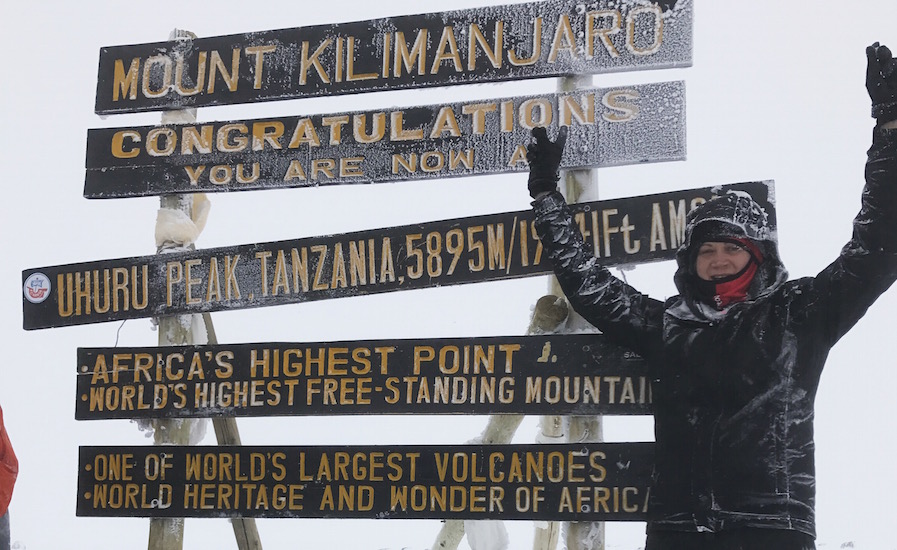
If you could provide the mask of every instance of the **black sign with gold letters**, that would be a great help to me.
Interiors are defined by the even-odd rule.
[[[685,159],[685,90],[683,82],[668,82],[606,89],[589,88],[573,92],[372,111],[176,125],[98,129],[89,130],[86,162],[85,197],[108,198],[199,192],[221,192],[428,179],[524,171],[528,169],[525,145],[534,126],[567,126],[570,130],[562,169],[681,160]]]
[[[28,269],[23,271],[23,328],[32,329],[93,323],[124,319],[262,307],[351,296],[548,274],[551,270],[533,226],[533,212],[528,210],[318,237]],[[683,238],[686,213],[700,203],[727,190],[747,191],[767,210],[774,225],[771,182],[753,182],[577,204],[573,207],[583,234],[597,256],[608,266],[672,259]]]
[[[692,1],[686,0],[659,3],[600,0],[587,4],[568,0],[545,1],[278,30],[168,42],[105,47],[100,52],[95,112],[104,114],[173,109],[388,90],[515,80],[531,78],[690,66],[692,54]]]
[[[436,519],[520,519],[555,521],[645,521],[653,456],[653,443],[581,443],[558,445],[497,445],[313,447],[280,446],[258,447],[194,446],[80,447],[77,515],[100,517],[208,517]]]
[[[76,420],[119,418],[377,414],[616,414],[649,414],[652,398],[650,380],[643,360],[635,354],[610,343],[600,334],[559,335],[306,343],[269,343],[150,348],[79,348]]]

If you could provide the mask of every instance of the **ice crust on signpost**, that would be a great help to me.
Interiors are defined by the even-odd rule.
[[[553,0],[345,23],[294,28],[172,42],[107,47],[101,48],[95,110],[101,114],[184,108],[412,88],[453,85],[690,66],[692,61],[692,1],[682,0],[662,5],[646,2],[600,0],[589,3]],[[227,65],[232,52],[242,53],[245,61],[237,66]]]
[[[547,274],[551,270],[532,229],[533,210],[527,210],[319,237],[170,253],[163,258],[156,256],[116,259],[23,270],[22,285],[39,273],[51,290],[41,302],[32,302],[23,294],[23,323],[26,330],[180,313],[195,313],[261,307],[386,292],[509,279]],[[573,207],[590,244],[604,265],[612,266],[672,259],[679,244],[680,224],[690,206],[710,198],[714,192],[705,188],[579,204]],[[767,199],[772,182],[744,182],[727,187],[745,189],[773,216],[773,206]],[[127,303],[110,305],[113,273],[125,281]],[[76,292],[76,285],[83,287],[90,282],[88,293]],[[441,261],[426,262],[428,250]],[[432,244],[437,240],[446,245],[436,252]]]
[[[647,84],[601,88],[591,87],[567,92],[366,111],[158,126],[138,126],[89,130],[84,193],[87,198],[116,198],[202,191],[210,193],[435,179],[527,171],[525,150],[532,128],[545,125],[553,135],[561,125],[569,128],[562,170],[684,160],[686,153],[685,85],[680,80]],[[178,147],[160,145],[162,139]]]

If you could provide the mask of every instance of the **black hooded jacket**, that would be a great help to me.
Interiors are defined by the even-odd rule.
[[[534,202],[537,230],[563,289],[576,311],[611,339],[641,354],[652,366],[656,447],[655,470],[649,505],[649,530],[718,531],[739,527],[791,529],[815,536],[814,504],[815,488],[813,427],[814,401],[821,372],[830,349],[860,318],[897,277],[897,131],[875,130],[868,157],[861,209],[854,222],[853,235],[836,260],[815,276],[788,281],[764,212],[745,194],[727,195],[693,211],[687,219],[686,238],[677,255],[679,266],[674,279],[681,294],[663,303],[643,295],[612,275],[594,259],[560,193],[552,193]],[[695,297],[692,251],[702,230],[712,225],[761,244],[765,257],[745,300],[720,311]]]

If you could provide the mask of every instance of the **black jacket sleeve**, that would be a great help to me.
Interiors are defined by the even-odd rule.
[[[663,304],[640,293],[614,276],[604,267],[599,264],[593,253],[585,244],[579,229],[562,195],[555,191],[533,202],[535,214],[535,226],[561,287],[574,309],[584,318],[616,343],[644,355],[650,354],[661,335]]]
[[[854,220],[852,238],[843,248],[838,258],[812,280],[811,305],[806,315],[819,315],[824,336],[830,345],[842,337],[865,313],[868,308],[897,278],[897,130],[886,130],[878,126],[874,131],[872,145],[869,150],[865,171],[866,183],[862,193],[860,211]]]

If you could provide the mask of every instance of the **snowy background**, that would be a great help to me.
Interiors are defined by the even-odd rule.
[[[485,6],[487,1],[420,2],[411,0],[306,2],[271,0],[263,3],[183,1],[176,3],[50,0],[6,5],[2,22],[2,172],[8,193],[2,203],[2,260],[0,305],[5,361],[0,367],[0,404],[22,468],[10,510],[14,548],[33,550],[146,548],[149,521],[144,519],[76,519],[75,514],[78,445],[144,445],[152,442],[130,421],[74,422],[75,351],[78,346],[155,345],[157,336],[148,320],[26,332],[21,329],[21,271],[25,268],[153,253],[157,198],[91,202],[81,197],[87,128],[159,123],[159,114],[121,115],[102,120],[93,113],[98,50],[103,46],[165,40],[175,26],[208,36]],[[775,179],[782,256],[793,277],[815,274],[834,258],[850,234],[850,221],[858,209],[864,161],[873,123],[864,86],[865,46],[876,40],[897,47],[897,4],[892,0],[798,2],[705,0],[696,1],[693,68],[597,76],[594,85],[608,86],[681,79],[687,82],[688,161],[606,169],[598,173],[602,199],[749,180]],[[817,400],[818,521],[820,550],[849,547],[865,550],[897,550],[893,535],[897,401],[897,340],[894,336],[897,289],[887,293],[832,351]],[[529,208],[524,175],[215,195],[208,224],[197,245],[202,248],[312,236]],[[524,334],[533,303],[546,292],[547,278],[538,278],[397,293],[212,315],[220,342],[311,341]],[[465,442],[481,433],[486,417],[363,417],[239,419],[243,444],[447,444]],[[441,524],[433,521],[313,520],[258,520],[265,549],[330,548],[361,550],[430,548]],[[200,121],[338,112],[552,92],[556,81],[548,80],[385,93],[200,109]],[[186,520],[185,549],[237,548],[227,520]],[[663,263],[627,272],[630,283],[660,299],[672,294],[672,263]],[[611,441],[651,440],[651,419],[608,419],[605,433]],[[643,545],[644,524],[610,524],[608,549],[635,550]],[[531,548],[532,523],[510,523],[511,548]],[[528,418],[518,431],[516,442],[534,441],[538,418]]]

